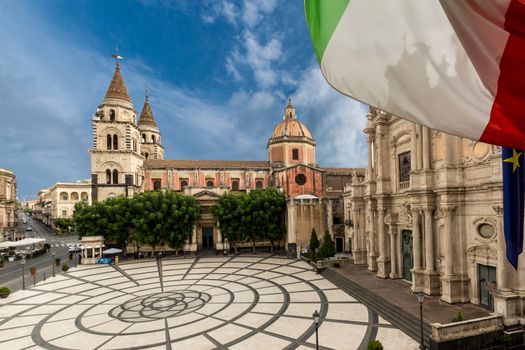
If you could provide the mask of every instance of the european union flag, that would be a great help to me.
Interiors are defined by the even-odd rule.
[[[504,224],[504,233],[506,244],[506,254],[510,263],[517,269],[518,263],[518,257],[523,250],[523,225],[524,209],[525,169],[524,160],[525,156],[522,151],[510,148],[502,147],[503,169],[503,202]]]

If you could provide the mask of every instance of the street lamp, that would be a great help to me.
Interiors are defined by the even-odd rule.
[[[318,335],[318,327],[320,320],[320,316],[317,310],[315,310],[315,311],[312,315],[314,323],[316,336],[316,350],[320,349],[319,348]]]
[[[55,254],[53,251],[52,256],[52,276],[55,277]]]
[[[419,349],[421,350],[425,350],[424,342],[423,325],[423,309],[424,293],[420,292],[416,294],[420,307],[420,344]]]
[[[25,289],[25,281],[24,266],[26,261],[25,258],[22,258],[21,261],[22,275],[22,279],[23,285],[22,287],[24,291]]]

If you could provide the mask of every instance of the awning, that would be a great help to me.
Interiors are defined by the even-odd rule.
[[[104,254],[110,255],[114,254],[118,254],[122,253],[122,250],[117,248],[112,248],[105,250],[101,253]]]
[[[0,248],[7,248],[11,247],[24,246],[31,245],[44,242],[46,241],[45,239],[35,238],[27,238],[22,240],[16,241],[8,241],[0,242]]]

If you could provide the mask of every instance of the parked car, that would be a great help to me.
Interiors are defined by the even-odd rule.
[[[32,231],[32,227],[30,226],[26,226],[25,230],[28,231]]]
[[[68,247],[69,253],[73,253],[76,252],[76,247],[74,246],[70,246]]]

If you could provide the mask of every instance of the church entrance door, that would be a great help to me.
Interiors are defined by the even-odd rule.
[[[407,230],[402,231],[403,267],[403,279],[408,281],[412,281],[412,274],[411,270],[413,267],[413,249],[412,236],[412,232]]]
[[[212,249],[214,248],[213,239],[213,227],[202,227],[202,249],[208,249],[206,250]]]
[[[336,252],[339,253],[343,253],[344,248],[343,247],[343,238],[341,237],[337,237],[336,240]]]
[[[495,285],[496,281],[496,269],[495,267],[479,264],[478,265],[479,287],[479,291],[480,295],[479,296],[481,305],[486,307],[492,311],[494,307],[493,302],[493,297],[489,291],[487,284]]]

